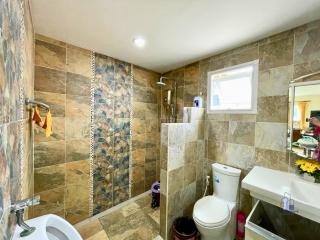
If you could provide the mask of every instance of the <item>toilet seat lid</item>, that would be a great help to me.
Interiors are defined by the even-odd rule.
[[[223,225],[227,222],[229,221],[230,211],[227,203],[213,196],[207,196],[197,201],[194,207],[193,216],[195,221],[199,223],[201,225],[207,227],[214,227]]]

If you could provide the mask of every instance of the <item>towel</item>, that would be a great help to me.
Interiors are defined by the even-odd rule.
[[[34,111],[33,120],[38,126],[42,127],[42,120],[40,115],[40,111],[38,107],[39,106],[36,106]]]
[[[45,128],[45,133],[46,137],[50,137],[51,136],[53,132],[52,131],[52,118],[50,110],[48,110],[46,114],[45,122],[44,123],[42,127],[44,130]]]

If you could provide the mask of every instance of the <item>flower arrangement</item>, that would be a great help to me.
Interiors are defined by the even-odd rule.
[[[320,164],[318,161],[314,160],[308,160],[300,159],[302,160],[297,160],[295,164],[296,164],[298,170],[301,175],[308,175],[314,178],[315,182],[320,182]]]

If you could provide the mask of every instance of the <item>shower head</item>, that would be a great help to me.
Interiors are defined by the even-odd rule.
[[[166,83],[163,82],[164,79],[168,79],[165,77],[161,76],[160,79],[156,84],[163,86],[167,85],[166,84]]]

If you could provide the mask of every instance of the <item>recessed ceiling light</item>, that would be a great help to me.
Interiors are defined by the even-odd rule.
[[[133,39],[133,41],[134,45],[140,48],[144,47],[145,46],[145,42],[146,42],[144,38],[140,37],[137,37]]]

